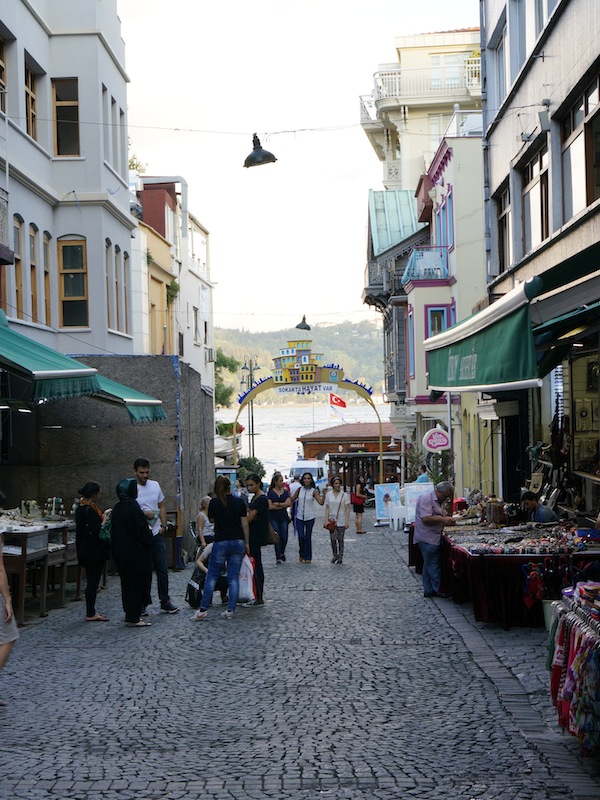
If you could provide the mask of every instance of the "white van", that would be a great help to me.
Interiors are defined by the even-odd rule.
[[[288,473],[290,482],[294,476],[300,478],[302,474],[308,472],[312,475],[317,488],[322,489],[326,487],[328,479],[328,468],[325,460],[308,459],[306,460],[297,460],[292,464]]]

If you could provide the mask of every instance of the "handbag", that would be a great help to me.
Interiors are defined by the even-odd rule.
[[[354,492],[352,492],[351,495],[350,499],[352,504],[357,506],[361,506],[364,504],[365,498],[358,495]]]
[[[331,533],[336,530],[337,524],[337,520],[342,503],[343,498],[345,493],[341,491],[341,496],[339,501],[337,510],[335,518],[329,518],[325,523],[323,527]]]
[[[268,524],[268,530],[266,542],[266,545],[274,545],[279,544],[280,539],[278,534],[275,530],[270,522]]]

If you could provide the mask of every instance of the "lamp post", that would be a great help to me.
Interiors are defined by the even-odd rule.
[[[249,356],[245,354],[243,366],[241,368],[242,372],[247,374],[243,374],[240,383],[242,390],[250,391],[255,384],[254,373],[260,369],[258,362],[258,357],[255,355]],[[251,458],[255,458],[255,448],[254,439],[255,435],[254,426],[254,412],[253,401],[250,401],[248,408],[248,427],[249,449],[249,454]]]

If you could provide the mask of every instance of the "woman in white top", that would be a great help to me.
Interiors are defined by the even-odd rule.
[[[345,530],[349,528],[350,516],[350,498],[342,489],[342,483],[341,478],[337,477],[332,480],[332,489],[326,494],[325,505],[325,517],[326,521],[335,521],[335,528],[330,529],[330,538],[333,556],[330,563],[341,564],[343,560],[344,546],[344,538]]]
[[[211,500],[211,496],[205,496],[201,501],[200,510],[196,520],[196,524],[197,536],[202,547],[205,548],[208,544],[214,540],[214,523],[209,520],[207,513],[208,507]]]
[[[310,472],[305,472],[301,479],[301,485],[292,498],[292,502],[296,504],[296,525],[299,542],[299,562],[304,563],[312,563],[312,533],[317,511],[317,504],[322,506],[326,496],[320,493],[315,485],[313,477]]]

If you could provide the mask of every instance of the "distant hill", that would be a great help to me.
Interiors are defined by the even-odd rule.
[[[312,340],[314,352],[324,353],[326,363],[336,363],[343,367],[347,378],[360,381],[372,387],[375,393],[380,394],[383,389],[383,345],[380,327],[374,321],[364,321],[357,323],[345,322],[340,324],[314,327],[306,333],[296,329],[255,333],[241,330],[214,328],[215,346],[243,363],[245,356],[256,356],[261,369],[256,373],[256,378],[267,377],[273,366],[273,358],[279,354],[280,349],[285,347],[287,342],[304,336]],[[239,376],[224,374],[225,383],[239,391]],[[278,401],[273,393],[268,393],[264,402],[273,403]],[[281,398],[281,402],[290,402],[288,398]]]

